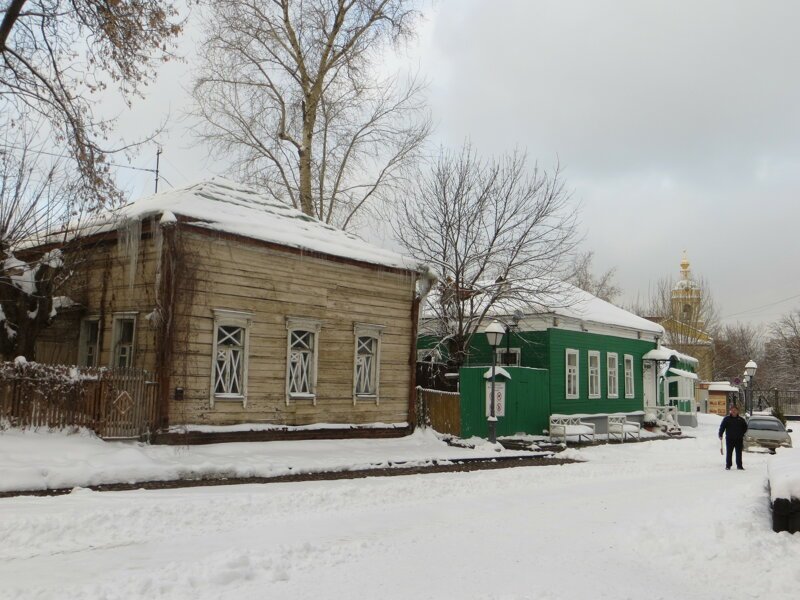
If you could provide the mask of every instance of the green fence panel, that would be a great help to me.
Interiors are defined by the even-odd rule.
[[[544,369],[536,369],[521,367],[504,367],[511,377],[510,381],[498,374],[495,380],[506,385],[505,416],[498,416],[497,432],[499,436],[510,436],[518,433],[540,435],[547,426],[550,413],[549,382],[549,372]],[[486,367],[467,367],[460,370],[461,417],[462,437],[478,436],[484,438],[488,436],[488,423],[486,413],[486,388],[487,380],[483,375],[490,369]]]

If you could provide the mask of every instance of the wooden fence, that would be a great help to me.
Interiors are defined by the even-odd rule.
[[[157,417],[157,384],[150,381],[146,370],[125,368],[101,369],[55,365],[0,363],[0,420],[4,420],[14,427],[24,428],[45,427],[49,428],[88,427],[105,439],[125,439],[142,438],[154,431]]]
[[[457,436],[461,436],[461,417],[460,396],[458,392],[441,391],[418,387],[418,406],[420,413],[418,419],[420,425],[432,427],[436,432],[451,434]]]

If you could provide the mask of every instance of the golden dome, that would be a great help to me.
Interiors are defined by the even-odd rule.
[[[683,257],[680,264],[681,268],[681,269],[684,273],[688,271],[690,266],[690,263],[686,254],[686,252],[684,249],[683,253]]]

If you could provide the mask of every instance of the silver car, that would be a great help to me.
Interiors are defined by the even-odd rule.
[[[744,442],[744,449],[748,450],[754,447],[760,447],[769,449],[772,454],[779,447],[792,447],[792,441],[789,435],[792,431],[791,429],[786,429],[781,421],[774,417],[770,416],[752,416],[748,421],[748,429],[745,435]]]

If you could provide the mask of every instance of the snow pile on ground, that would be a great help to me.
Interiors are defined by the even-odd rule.
[[[694,438],[581,448],[588,461],[580,464],[384,478],[106,493],[81,490],[59,497],[21,497],[0,499],[0,597],[19,600],[72,598],[197,600],[282,598],[335,600],[359,596],[386,599],[478,598],[497,600],[559,600],[567,598],[686,600],[721,598],[728,600],[794,600],[800,591],[800,536],[772,532],[766,481],[768,455],[745,453],[745,471],[725,471],[716,433],[720,418],[702,416]]]
[[[768,468],[769,481],[772,501],[779,498],[800,500],[800,448],[781,449],[776,455],[770,457]]]
[[[266,477],[327,471],[339,471],[422,465],[437,461],[471,458],[494,458],[498,456],[535,456],[539,453],[506,450],[484,442],[475,448],[458,448],[447,445],[431,430],[418,430],[410,436],[388,439],[312,440],[227,443],[192,446],[169,446],[151,445],[135,442],[105,442],[86,430],[74,433],[12,430],[0,431],[0,491],[37,490],[115,483],[220,477]]]

